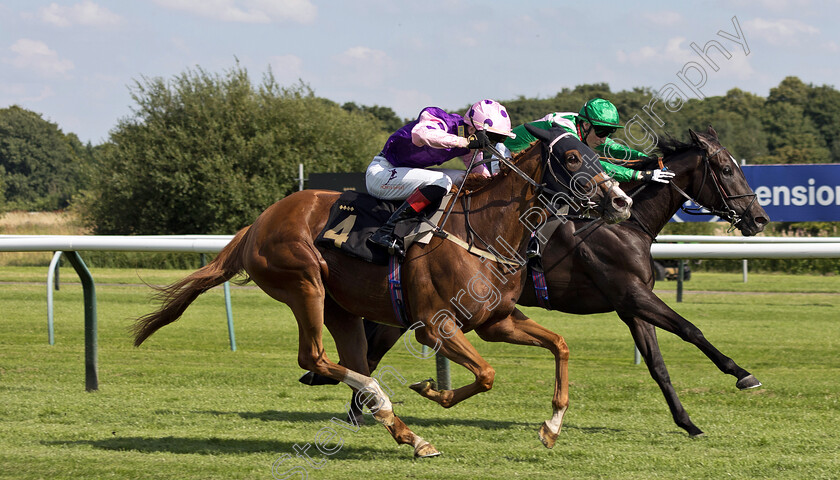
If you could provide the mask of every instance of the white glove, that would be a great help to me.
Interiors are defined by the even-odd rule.
[[[675,175],[673,172],[661,169],[652,170],[642,171],[639,172],[639,180],[646,181],[653,181],[661,183],[669,183],[670,181]]]

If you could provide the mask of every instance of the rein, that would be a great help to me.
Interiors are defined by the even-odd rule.
[[[521,267],[524,263],[514,258],[509,258],[501,255],[496,251],[488,251],[475,246],[474,238],[478,239],[486,248],[491,248],[490,244],[483,239],[472,227],[469,219],[471,195],[465,195],[461,197],[463,204],[467,235],[467,242],[442,229],[443,228],[455,206],[455,198],[451,203],[443,219],[433,231],[433,235],[449,240],[471,253],[483,258],[487,258],[499,263],[515,267]],[[490,159],[475,163],[478,151],[474,153],[458,191],[462,191],[469,171],[476,167],[494,161],[498,156],[498,160],[536,189],[536,193],[545,190],[545,186],[537,182],[491,145],[486,148],[492,155]]]
[[[441,222],[432,231],[433,235],[449,240],[476,255],[493,260],[500,263],[516,267],[522,267],[525,263],[516,258],[511,258],[501,255],[486,241],[479,235],[471,225],[469,220],[470,204],[470,194],[461,197],[464,207],[464,212],[467,235],[467,241],[464,241],[450,233],[445,231],[444,227],[454,209],[455,198],[450,204]],[[478,166],[497,160],[519,176],[535,188],[534,200],[543,192],[553,196],[559,193],[536,181],[518,167],[508,158],[500,152],[492,144],[484,150],[491,152],[491,157],[475,163],[478,151],[474,152],[470,164],[467,168],[467,173],[458,188],[458,192],[462,192],[469,171]],[[548,170],[558,183],[562,183],[553,169],[552,158],[557,158],[552,149],[556,143],[563,138],[572,134],[567,132],[553,139],[548,146]],[[595,188],[607,181],[610,177],[603,175],[592,178],[596,181]],[[475,247],[474,239],[478,239],[489,251]]]

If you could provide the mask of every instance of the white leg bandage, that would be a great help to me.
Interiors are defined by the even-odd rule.
[[[554,414],[552,418],[546,422],[552,433],[556,434],[559,433],[561,427],[564,414],[565,414],[566,408],[563,408],[559,410],[555,410]]]
[[[393,411],[393,407],[389,398],[384,392],[376,380],[370,377],[365,376],[347,369],[347,373],[342,381],[361,392],[367,392],[375,398],[376,402],[374,406],[370,406],[371,412],[375,414],[378,410],[387,411]],[[363,397],[366,394],[362,393]]]

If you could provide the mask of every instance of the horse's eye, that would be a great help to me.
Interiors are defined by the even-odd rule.
[[[728,175],[727,176],[732,174],[732,170],[731,167],[725,166],[722,171],[724,175]]]

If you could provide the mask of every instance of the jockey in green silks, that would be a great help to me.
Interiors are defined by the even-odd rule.
[[[553,126],[559,126],[578,138],[603,156],[601,160],[602,167],[611,177],[620,182],[633,181],[653,181],[667,184],[675,174],[664,169],[644,170],[636,170],[612,162],[627,162],[631,165],[633,160],[658,160],[654,157],[650,157],[642,152],[635,150],[609,138],[609,136],[619,128],[624,128],[619,122],[619,115],[615,106],[606,99],[595,98],[586,102],[577,114],[570,112],[559,112],[551,113],[540,119],[529,123],[539,128],[548,129]],[[517,137],[505,139],[504,146],[513,153],[523,150],[537,140],[527,130],[523,124],[512,129]]]

